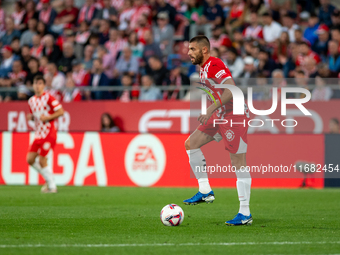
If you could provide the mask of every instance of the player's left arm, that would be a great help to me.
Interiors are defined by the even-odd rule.
[[[225,88],[220,98],[221,99],[221,103],[219,100],[216,100],[216,104],[211,104],[207,109],[207,114],[205,115],[200,115],[198,119],[199,122],[203,124],[206,124],[209,119],[212,115],[218,108],[227,103],[232,99],[232,94],[230,90]],[[230,78],[226,80],[221,84],[231,85],[235,85],[235,84],[232,78]],[[221,104],[222,101],[222,105]]]

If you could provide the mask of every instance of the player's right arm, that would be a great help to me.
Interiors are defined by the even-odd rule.
[[[31,107],[29,102],[28,101],[29,107],[29,113],[27,113],[26,117],[27,121],[29,121],[34,120],[34,116],[33,116]]]

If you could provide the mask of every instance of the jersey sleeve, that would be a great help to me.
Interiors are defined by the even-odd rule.
[[[51,110],[52,109],[54,111],[56,111],[62,108],[62,106],[58,100],[56,99],[51,95],[50,95],[47,104],[48,102],[48,104]]]
[[[228,67],[221,61],[218,62],[214,63],[213,62],[209,70],[209,76],[213,79],[216,84],[222,84],[226,81],[233,78],[230,71]]]

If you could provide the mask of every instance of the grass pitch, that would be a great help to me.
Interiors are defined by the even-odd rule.
[[[335,254],[340,252],[340,221],[338,216],[340,209],[340,189],[308,190],[294,190],[252,189],[251,210],[254,220],[253,226],[227,227],[224,222],[232,218],[238,211],[238,202],[236,189],[214,189],[216,199],[214,203],[189,206],[182,204],[182,200],[194,195],[197,189],[161,188],[123,188],[101,187],[59,187],[59,194],[40,194],[40,186],[0,186],[0,254],[138,254],[239,254]],[[159,217],[161,208],[168,203],[177,203],[183,208],[185,215],[183,224],[178,227],[166,227],[161,224]]]

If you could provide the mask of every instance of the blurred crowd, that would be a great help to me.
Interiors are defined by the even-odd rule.
[[[26,100],[32,95],[31,88],[35,75],[44,75],[48,89],[55,97],[64,102],[87,100],[109,99],[127,102],[134,100],[146,101],[182,99],[179,87],[190,84],[190,79],[197,79],[199,69],[192,65],[187,55],[189,39],[196,35],[204,34],[211,40],[211,55],[223,60],[231,71],[234,78],[244,78],[236,84],[242,86],[260,86],[265,85],[286,86],[289,78],[298,86],[317,85],[312,92],[312,100],[328,100],[332,98],[340,98],[340,94],[328,87],[325,78],[339,78],[340,68],[340,11],[327,0],[151,0],[25,0],[13,2],[14,8],[12,13],[4,9],[4,4],[0,2],[0,87],[16,87],[16,91],[0,92],[0,101]],[[84,86],[96,87],[105,86],[121,87],[120,91],[92,91],[79,89]],[[265,99],[265,94],[257,93],[255,99]],[[173,89],[165,91],[161,88],[171,85]]]

